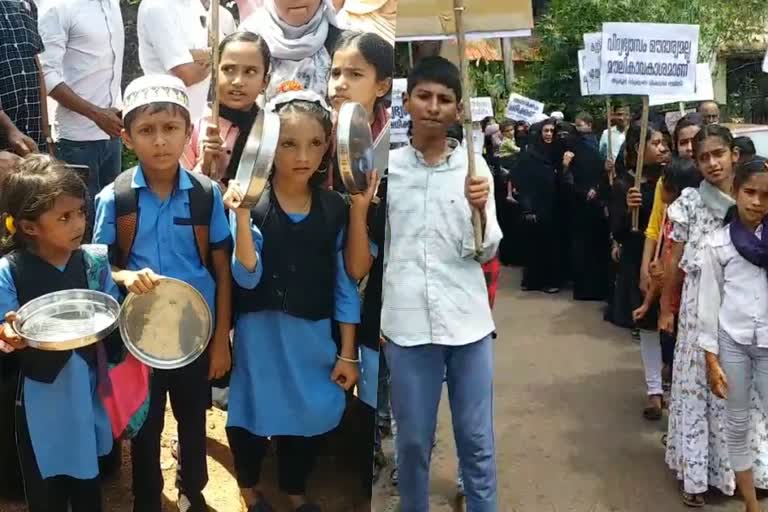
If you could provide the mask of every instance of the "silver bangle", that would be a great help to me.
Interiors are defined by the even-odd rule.
[[[359,358],[355,359],[347,358],[338,354],[337,353],[337,358],[338,360],[350,363],[359,363],[360,361],[360,359]]]

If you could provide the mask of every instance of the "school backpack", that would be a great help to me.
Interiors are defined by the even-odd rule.
[[[114,183],[116,222],[116,241],[114,249],[117,253],[117,259],[115,263],[121,268],[126,268],[131,250],[133,246],[138,226],[138,190],[132,187],[133,176],[138,167],[134,167],[119,174]],[[209,228],[213,205],[213,182],[208,178],[197,173],[187,172],[193,187],[188,191],[191,217],[191,224],[201,262],[204,267],[208,267],[210,260]]]
[[[149,410],[150,395],[149,390],[150,382],[149,378],[150,370],[133,356],[121,343],[117,354],[112,353],[108,357],[106,375],[100,375],[97,391],[109,417],[115,439],[130,439],[136,436],[147,418]],[[106,246],[100,245],[82,245],[89,289],[102,290],[106,281],[110,279],[111,267]],[[103,345],[98,349],[104,351]],[[99,354],[99,358],[105,357]]]

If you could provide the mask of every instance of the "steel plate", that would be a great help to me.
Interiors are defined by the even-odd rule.
[[[372,171],[374,162],[373,143],[367,112],[360,104],[352,102],[345,102],[339,110],[337,125],[337,153],[340,176],[348,192],[353,194],[364,192],[367,187],[367,174]]]
[[[120,332],[127,348],[134,356],[148,366],[158,369],[174,369],[183,367],[193,362],[205,351],[213,332],[213,323],[212,314],[205,299],[194,287],[180,280],[169,278],[162,278],[154,290],[144,295],[129,294],[123,304],[119,321]]]
[[[280,134],[280,120],[277,114],[262,109],[257,116],[242,153],[235,178],[239,184],[243,193],[242,207],[250,209],[254,207],[267,187]]]
[[[30,347],[50,351],[64,351],[84,347],[100,341],[111,333],[117,325],[120,309],[118,302],[110,295],[98,291],[82,289],[73,289],[46,294],[25,304],[17,313],[17,319],[12,326]]]

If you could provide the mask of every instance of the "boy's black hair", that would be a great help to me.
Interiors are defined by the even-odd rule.
[[[264,38],[261,36],[252,32],[246,31],[238,31],[228,35],[222,39],[219,45],[219,55],[221,56],[224,52],[227,45],[237,42],[241,42],[252,43],[256,45],[260,52],[263,60],[264,70],[265,77],[269,75],[271,64],[271,52]]]
[[[138,107],[124,116],[123,121],[124,129],[130,134],[132,126],[138,116],[145,113],[150,114],[155,114],[161,112],[167,112],[180,115],[184,117],[187,129],[189,129],[191,125],[191,119],[189,111],[183,107],[175,103],[165,102],[158,102],[156,103],[152,103]]]
[[[460,73],[457,67],[445,58],[437,56],[432,56],[421,59],[410,71],[407,78],[407,92],[410,95],[417,85],[426,82],[440,84],[453,91],[456,97],[457,104],[462,100],[462,90]]]
[[[587,124],[592,125],[594,124],[594,120],[591,114],[587,113],[589,112],[582,111],[575,117],[575,121],[582,121]]]
[[[695,163],[690,159],[673,156],[664,170],[663,186],[669,190],[674,190],[678,194],[687,188],[693,188],[698,187],[703,178]]]
[[[739,137],[735,137],[733,141],[735,147],[738,147],[740,151],[740,159],[745,162],[753,159],[756,155],[756,150],[753,140],[746,136],[741,136]]]

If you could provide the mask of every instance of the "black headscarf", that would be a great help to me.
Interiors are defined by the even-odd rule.
[[[254,104],[250,110],[246,111],[232,109],[222,104],[220,106],[220,116],[239,128],[239,132],[231,154],[228,166],[224,175],[224,180],[227,181],[235,177],[243,151],[249,135],[259,111],[258,105]]]

